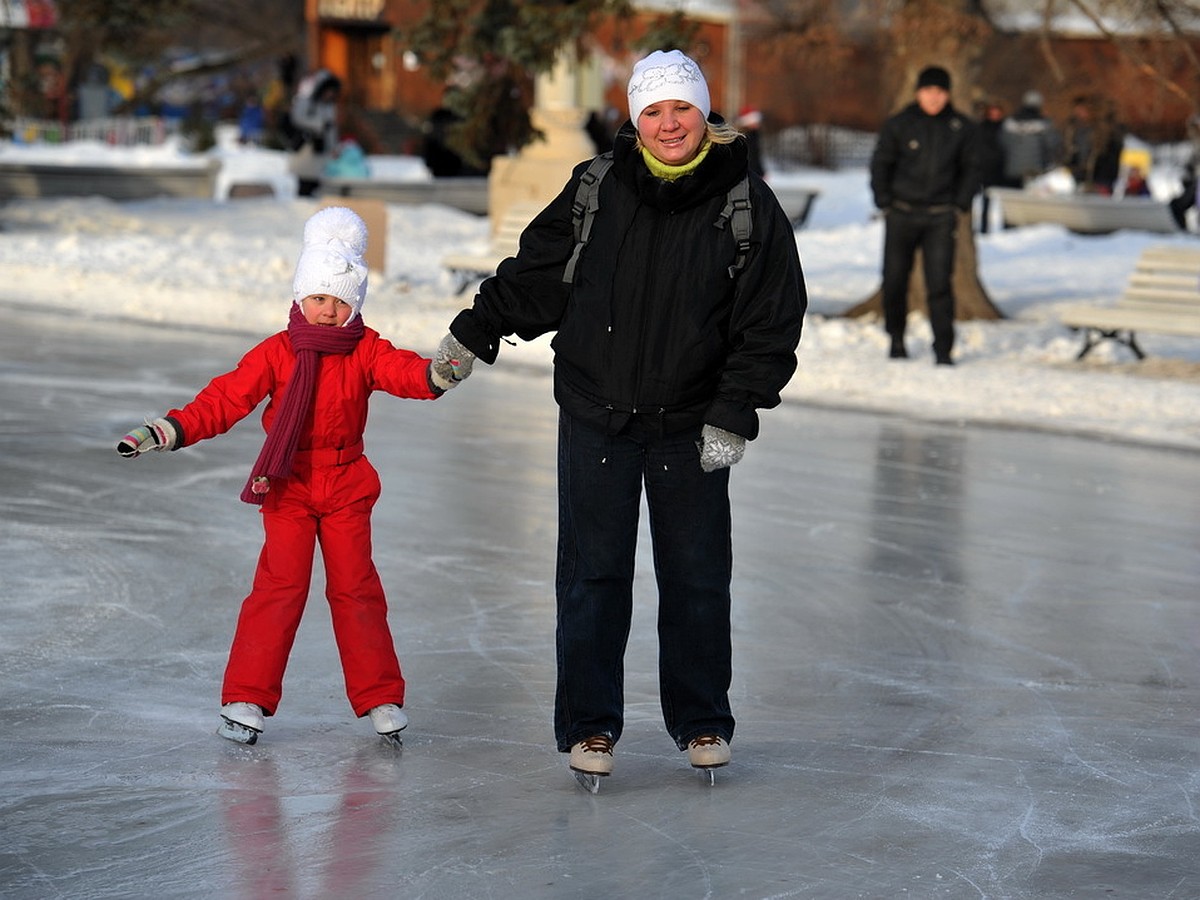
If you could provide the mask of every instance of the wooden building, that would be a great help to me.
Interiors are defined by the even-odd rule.
[[[688,15],[700,25],[692,52],[706,72],[715,109],[732,118],[744,104],[761,109],[767,132],[798,124],[829,123],[872,132],[893,109],[896,97],[903,94],[883,61],[888,58],[882,35],[822,48],[798,44],[743,12],[753,4],[723,0],[689,0]],[[1123,57],[1113,42],[1091,37],[1053,37],[1048,46],[1038,35],[1013,31],[993,34],[975,83],[955,92],[955,102],[966,111],[983,99],[998,100],[1011,112],[1024,92],[1036,88],[1046,97],[1046,112],[1057,121],[1065,120],[1074,97],[1085,93],[1111,101],[1117,118],[1136,134],[1150,141],[1181,140],[1194,103],[1167,88],[1154,75]],[[398,35],[419,17],[429,0],[305,0],[310,65],[327,67],[344,80],[347,112],[396,118],[414,135],[441,101],[445,86],[429,77]],[[632,44],[662,13],[649,1],[632,20],[603,22],[592,37],[593,60],[581,82],[583,108],[611,108],[622,118],[626,113],[625,84],[638,54]],[[1172,62],[1169,44],[1145,40],[1139,50],[1140,57],[1160,60],[1164,70],[1184,84],[1196,86],[1186,51],[1176,45]],[[1056,76],[1046,61],[1046,46],[1054,53]],[[1191,50],[1200,55],[1200,41]]]

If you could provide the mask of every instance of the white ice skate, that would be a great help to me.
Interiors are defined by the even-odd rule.
[[[249,745],[253,745],[264,728],[264,717],[261,707],[253,703],[241,702],[233,702],[224,705],[221,710],[222,723],[217,730],[218,735],[229,740]]]
[[[715,784],[715,769],[728,765],[731,759],[731,753],[728,743],[721,737],[714,735],[701,735],[689,742],[688,749],[689,763],[703,775],[707,775],[710,786]]]
[[[368,714],[375,730],[381,737],[398,749],[403,747],[400,733],[408,724],[408,718],[401,708],[395,704],[384,704],[371,709]]]
[[[569,766],[579,784],[591,793],[598,793],[600,778],[610,775],[614,767],[614,743],[608,735],[597,735],[576,744],[571,748]]]

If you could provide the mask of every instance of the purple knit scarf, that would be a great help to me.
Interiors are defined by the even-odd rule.
[[[268,478],[285,478],[290,476],[300,434],[314,396],[319,356],[323,354],[346,354],[351,353],[365,332],[361,316],[356,316],[341,327],[312,325],[307,322],[298,304],[292,304],[287,333],[297,360],[291,376],[283,388],[279,406],[263,447],[254,465],[250,476],[240,496],[243,502],[260,505],[269,486]]]

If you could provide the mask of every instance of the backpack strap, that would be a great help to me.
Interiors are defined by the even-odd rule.
[[[736,254],[734,262],[728,269],[729,276],[732,280],[745,265],[750,249],[750,237],[752,229],[752,215],[749,191],[749,176],[744,177],[728,191],[726,204],[713,226],[723,230],[728,221],[736,247]]]
[[[562,281],[568,284],[573,283],[575,270],[582,252],[589,240],[595,215],[599,208],[599,188],[601,182],[613,164],[613,155],[611,151],[595,156],[580,179],[572,209],[572,223],[576,244],[564,270]],[[715,227],[723,230],[728,222],[736,247],[735,261],[727,270],[732,280],[745,265],[749,254],[752,228],[752,213],[748,175],[743,177],[728,192],[725,206],[714,223]]]
[[[574,280],[574,273],[581,254],[589,240],[595,215],[599,208],[599,191],[600,183],[613,164],[613,153],[608,151],[593,158],[586,171],[581,176],[572,210],[572,223],[576,243],[571,256],[565,267],[562,279],[563,283],[572,284]]]

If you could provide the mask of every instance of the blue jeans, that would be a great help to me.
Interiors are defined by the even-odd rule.
[[[734,727],[728,696],[731,677],[730,599],[732,552],[728,468],[705,474],[699,466],[699,426],[664,437],[637,419],[619,435],[609,436],[561,411],[559,426],[559,530],[557,576],[557,682],[554,732],[560,752],[582,740],[603,733],[618,741],[624,728],[623,661],[632,618],[634,565],[642,487],[646,489],[659,601],[658,621],[660,698],[666,729],[681,750],[702,733],[732,739]]]

